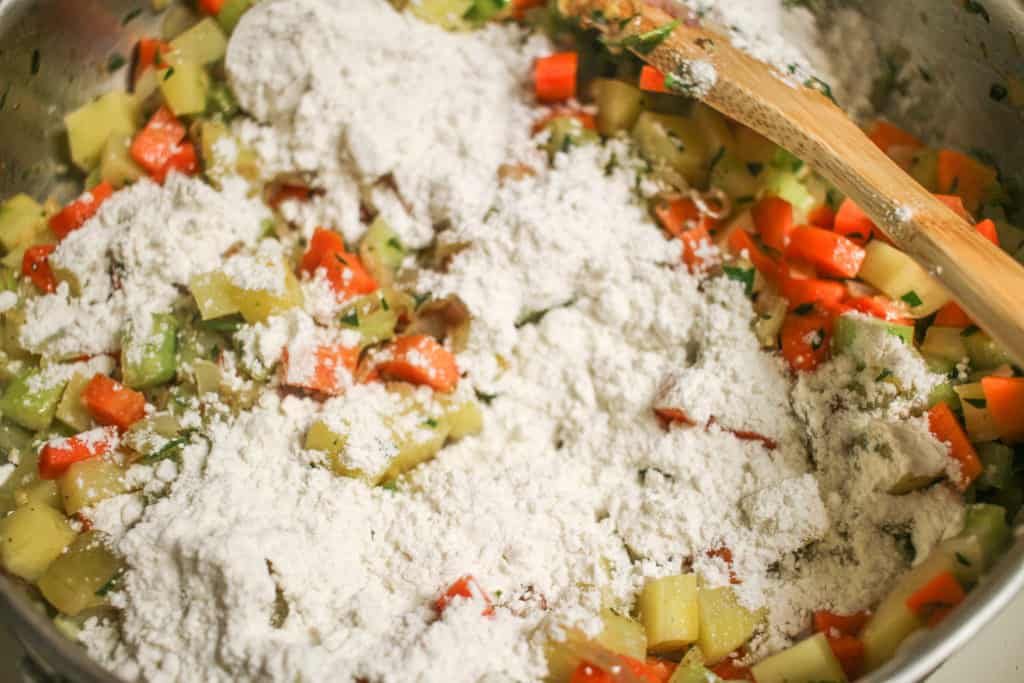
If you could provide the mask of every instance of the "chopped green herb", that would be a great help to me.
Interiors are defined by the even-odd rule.
[[[276,224],[273,218],[262,219],[260,225],[261,229],[261,233],[260,237],[261,239],[275,236],[276,232]]]
[[[431,298],[431,292],[427,292],[422,294],[414,294],[414,309],[420,308],[424,302]]]
[[[122,26],[127,24],[142,14],[143,10],[141,7],[132,10],[125,14],[122,20]]]
[[[429,418],[424,421],[424,424],[433,429],[438,427],[438,421],[433,418]]]
[[[748,296],[752,294],[755,277],[756,272],[754,268],[741,268],[733,266],[724,266],[723,270],[729,279],[742,283],[744,286],[744,291]]]
[[[956,551],[955,556],[956,560],[962,565],[967,567],[971,566],[971,562],[962,554]]]
[[[381,484],[381,488],[388,491],[393,492],[397,492],[398,487],[397,486],[397,482],[394,480],[392,480]]]
[[[814,76],[810,76],[807,80],[804,85],[821,93],[835,104],[839,105],[834,96],[830,85],[824,81]]]
[[[751,175],[756,177],[759,176],[763,169],[764,164],[757,162],[751,162],[746,165],[748,171]]]
[[[109,56],[106,68],[108,72],[113,73],[125,65],[127,61],[124,56],[117,52],[114,52]]]
[[[118,569],[99,589],[95,591],[94,595],[97,597],[104,597],[117,588],[124,574],[125,569]]]
[[[815,333],[815,335],[811,342],[811,346],[812,350],[816,350],[820,349],[824,342],[826,337],[826,334],[824,329],[819,328]]]
[[[481,402],[487,405],[490,405],[494,399],[498,397],[498,394],[492,394],[484,392],[479,390],[475,390],[475,394],[477,399]]]
[[[975,0],[964,0],[964,8],[968,13],[980,15],[986,23],[991,23],[991,18],[989,13],[983,5]]]
[[[380,299],[381,306],[382,310],[386,311],[390,311],[390,305],[386,297],[382,295]]]
[[[804,316],[809,314],[813,311],[815,307],[813,303],[808,302],[801,304],[794,308],[793,312],[795,315]]]
[[[984,409],[987,407],[987,403],[986,399],[982,398],[962,398],[965,402],[978,409]]]
[[[883,381],[890,377],[894,376],[893,375],[892,371],[888,369],[883,369],[880,373],[875,379],[876,382]]]
[[[340,322],[345,325],[352,327],[358,327],[360,322],[357,310],[354,309],[349,312],[340,318]]]
[[[829,188],[826,192],[826,202],[831,209],[838,210],[842,200],[842,195],[834,188]]]
[[[179,436],[169,440],[162,446],[152,453],[142,458],[139,462],[144,465],[150,465],[168,458],[175,457],[179,455],[178,451],[180,447],[188,443],[194,433],[194,430],[187,430]]]
[[[517,329],[529,324],[534,324],[538,322],[548,313],[553,309],[570,306],[574,303],[575,299],[570,299],[570,300],[558,305],[543,309],[527,313],[514,324]]]
[[[912,307],[916,307],[921,306],[923,302],[914,290],[912,290],[900,297],[902,301],[906,303]]]
[[[215,344],[212,348],[210,354],[210,361],[216,362],[220,356],[221,350],[219,345]]]
[[[989,93],[991,99],[995,101],[1003,101],[1008,95],[1008,91],[1006,87],[997,83],[991,85]]]
[[[35,75],[39,72],[41,60],[41,54],[39,49],[34,49],[31,56],[31,60],[30,71],[31,75]]]
[[[975,325],[970,325],[963,329],[960,334],[963,337],[968,337],[973,335],[980,331],[980,328]]]
[[[607,43],[612,47],[619,47],[633,51],[641,54],[649,54],[669,36],[681,22],[678,19],[657,28],[642,33],[626,36],[620,41]]]
[[[386,243],[389,247],[398,251],[403,251],[403,247],[401,243],[397,237],[391,237]]]
[[[240,314],[234,314],[223,317],[199,321],[196,326],[201,329],[219,332],[233,333],[239,330],[244,324],[244,320]]]
[[[168,68],[163,77],[163,80],[166,81],[173,76],[175,70],[173,66]]]

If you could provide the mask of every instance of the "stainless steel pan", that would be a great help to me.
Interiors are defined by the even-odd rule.
[[[148,11],[149,0],[0,0],[0,198],[23,190],[40,198],[52,194],[64,199],[75,194],[81,181],[67,163],[62,115],[126,79],[126,68],[109,70],[114,54],[130,59],[132,47],[140,36],[158,34],[160,19]],[[928,76],[912,85],[918,102],[907,110],[889,110],[890,117],[912,129],[949,130],[943,141],[967,149],[985,150],[1011,174],[1024,164],[1024,128],[1021,110],[1014,107],[1015,91],[1001,98],[992,85],[1007,87],[1017,75],[1024,79],[1024,5],[1017,0],[984,0],[980,3],[928,0],[864,0],[860,2],[831,1],[832,6],[857,6],[874,24],[878,50],[893,55],[913,54]],[[978,632],[1024,585],[1024,542],[1022,538],[992,573],[940,627],[904,647],[890,664],[863,680],[871,683],[920,681]],[[9,625],[44,674],[79,683],[112,683],[114,678],[91,661],[80,648],[57,633],[41,609],[29,600],[23,588],[0,575],[0,619]],[[829,23],[829,13],[819,19]]]

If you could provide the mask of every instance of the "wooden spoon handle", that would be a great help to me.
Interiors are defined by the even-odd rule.
[[[684,21],[650,52],[637,54],[666,74],[691,76],[693,62],[704,62],[713,66],[718,78],[711,87],[693,93],[713,108],[756,131],[800,157],[856,202],[900,248],[943,283],[969,315],[1020,363],[1024,366],[1024,269],[910,177],[884,153],[826,96],[804,85],[784,82],[776,71],[733,46],[721,36]],[[639,14],[629,25],[629,33],[641,33],[665,26],[674,19],[660,9],[640,0],[629,3]],[[570,11],[577,11],[588,3],[584,0]]]

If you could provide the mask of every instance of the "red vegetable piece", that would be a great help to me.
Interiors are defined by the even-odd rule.
[[[657,69],[649,65],[644,65],[641,70],[639,80],[639,88],[642,90],[663,93],[667,93],[672,92],[665,86],[665,75]]]
[[[49,256],[56,249],[55,245],[39,245],[28,248],[24,253],[22,261],[22,274],[30,279],[39,290],[46,293],[51,293],[56,290],[57,282],[48,261]]]
[[[778,281],[780,276],[780,268],[776,261],[757,245],[752,236],[744,230],[734,230],[728,238],[728,245],[731,252],[735,255],[749,260],[763,277],[773,282]]]
[[[834,232],[845,237],[859,245],[863,245],[875,234],[879,234],[872,220],[851,199],[845,198],[834,219]]]
[[[814,305],[811,311],[804,313],[798,309],[786,315],[781,331],[781,353],[792,369],[798,371],[809,371],[814,369],[828,358],[834,320],[833,315]]]
[[[49,224],[52,231],[61,239],[71,232],[79,228],[97,212],[102,203],[112,195],[115,189],[109,182],[101,182],[90,190],[85,192],[51,218]]]
[[[578,65],[578,54],[574,52],[564,52],[537,59],[534,68],[535,94],[539,101],[548,103],[568,100],[575,96]]]
[[[437,611],[442,613],[456,598],[479,599],[484,602],[485,606],[481,613],[482,616],[492,616],[495,612],[490,598],[484,590],[480,588],[475,579],[472,575],[466,575],[456,580],[435,603]]]
[[[117,430],[111,426],[92,430],[70,437],[51,440],[44,445],[40,453],[38,468],[40,478],[46,480],[56,479],[63,475],[72,464],[101,456],[117,445],[118,437]]]
[[[82,402],[96,421],[103,425],[114,426],[125,431],[133,424],[145,416],[146,397],[140,392],[131,389],[103,374],[96,374],[83,390],[81,397]]]
[[[133,73],[133,83],[137,82],[140,76],[148,69],[155,66],[161,68],[166,65],[161,56],[170,53],[173,49],[170,44],[163,41],[151,38],[143,38],[138,41],[135,65]]]
[[[975,229],[996,246],[999,247],[1000,245],[997,229],[995,224],[991,219],[987,219],[975,225]]]
[[[793,207],[789,202],[778,197],[771,196],[761,199],[752,210],[752,218],[764,244],[780,253],[784,253],[789,245],[794,228],[793,217]]]
[[[949,455],[960,464],[960,476],[956,484],[961,491],[966,489],[974,479],[980,475],[983,469],[979,456],[967,436],[957,417],[946,403],[942,402],[937,404],[929,410],[928,414],[930,431],[940,441],[946,444],[949,449]]]
[[[384,359],[376,365],[381,375],[410,383],[429,386],[435,390],[446,393],[454,390],[458,382],[459,373],[454,356],[432,337],[425,335],[411,335],[396,338],[385,348]]]
[[[945,571],[936,576],[906,599],[906,606],[915,614],[922,618],[928,618],[936,611],[944,612],[942,618],[965,599],[966,593],[951,571]]]
[[[819,272],[828,276],[847,278],[856,277],[866,256],[865,250],[853,241],[835,232],[809,226],[798,226],[792,230],[791,238],[786,249],[786,256],[805,260],[814,265]]]

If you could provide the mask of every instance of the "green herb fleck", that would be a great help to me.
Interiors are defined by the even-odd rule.
[[[980,328],[975,325],[970,325],[963,329],[960,334],[961,337],[968,337],[973,335],[980,331]]]
[[[486,405],[490,405],[494,399],[498,397],[498,394],[493,394],[484,392],[479,390],[475,390],[475,394],[477,399],[478,400]]]
[[[112,73],[118,70],[126,64],[126,60],[124,56],[117,52],[114,52],[109,56],[106,68],[108,72]]]
[[[168,458],[175,457],[179,455],[178,451],[180,447],[188,443],[194,433],[194,430],[187,430],[179,436],[169,440],[157,450],[141,459],[139,462],[144,465],[150,465]]]
[[[608,43],[610,47],[619,47],[631,50],[640,54],[649,54],[669,36],[680,23],[679,19],[656,28],[642,33],[627,36],[620,41]]]
[[[393,492],[397,492],[398,489],[396,480],[392,480],[381,484],[381,488],[388,491]]]
[[[212,348],[210,354],[210,361],[216,362],[220,356],[221,350],[219,345],[215,344]]]
[[[793,314],[800,316],[805,316],[811,313],[815,309],[814,303],[808,302],[799,305],[793,309]]]
[[[401,243],[397,237],[392,237],[386,241],[387,246],[397,251],[403,251],[404,249]]]
[[[980,409],[984,409],[987,407],[987,403],[986,399],[982,398],[964,398],[963,400],[967,403],[975,408]]]
[[[34,49],[31,56],[31,60],[30,71],[31,75],[35,75],[39,72],[41,60],[41,54],[39,49]]]
[[[142,14],[143,10],[141,7],[132,10],[125,14],[122,20],[122,26],[127,24]]]
[[[743,195],[745,196],[738,197],[733,201],[737,204],[741,204],[750,203],[754,201],[755,197],[751,195]]]
[[[167,81],[169,79],[174,75],[175,71],[174,67],[172,66],[167,69],[163,77],[163,81]]]
[[[971,562],[962,554],[956,551],[955,556],[957,561],[962,565],[967,567],[971,566]]]
[[[810,344],[812,349],[816,351],[821,348],[825,340],[826,336],[825,329],[819,328],[816,332],[814,337]]]
[[[831,88],[829,84],[817,77],[812,76],[807,79],[804,85],[821,93],[835,104],[838,105]]]
[[[424,424],[433,429],[437,428],[439,423],[435,418],[429,418],[424,421]]]
[[[125,572],[125,569],[117,569],[114,573],[94,594],[97,597],[104,597],[117,588]]]
[[[431,298],[431,292],[426,292],[422,294],[415,294],[413,298],[414,298],[414,309],[420,308],[423,304],[425,302]]]
[[[912,307],[917,307],[921,306],[923,302],[915,291],[912,290],[901,296],[901,300],[906,303]]]
[[[244,320],[239,314],[235,314],[207,320],[198,321],[197,326],[201,329],[218,332],[233,333],[239,330],[244,324]]]
[[[892,370],[887,369],[883,369],[880,373],[875,379],[876,382],[884,381],[888,378],[893,376]]]
[[[751,162],[746,165],[748,171],[752,176],[756,177],[760,175],[763,169],[764,165],[758,162]]]
[[[358,327],[360,322],[357,309],[353,309],[340,318],[340,322],[345,325],[352,327]]]
[[[390,311],[390,305],[386,297],[382,295],[380,301],[382,310],[386,311]]]
[[[739,282],[743,284],[745,293],[749,296],[752,294],[755,277],[755,268],[741,268],[733,266],[724,266],[723,270],[729,279]]]
[[[998,102],[1004,100],[1008,95],[1008,91],[1006,87],[998,83],[992,85],[990,88],[989,95],[991,99]]]

